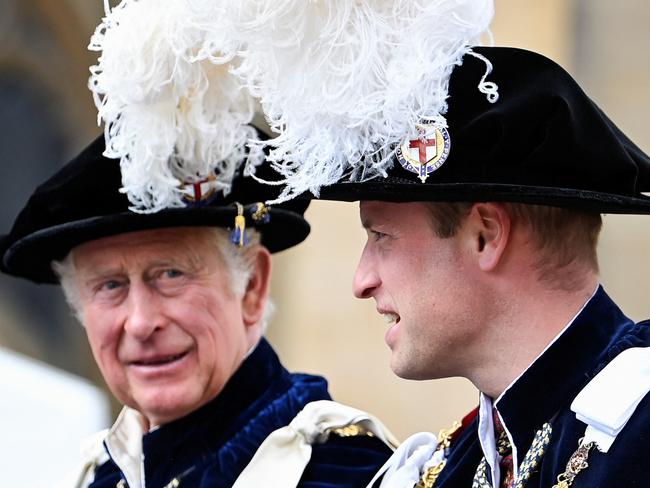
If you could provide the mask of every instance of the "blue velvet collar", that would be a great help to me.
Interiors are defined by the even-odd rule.
[[[650,328],[647,322],[636,324],[625,316],[600,286],[592,298],[560,337],[501,395],[496,404],[507,428],[512,436],[521,460],[530,447],[535,433],[545,422],[552,422],[553,431],[547,452],[542,459],[542,465],[527,486],[552,486],[558,474],[564,471],[567,461],[578,445],[578,439],[583,436],[586,426],[577,420],[569,408],[572,401],[582,388],[608,363],[622,351],[631,347],[647,347],[650,343]],[[471,486],[474,474],[483,454],[478,438],[478,417],[462,433],[453,445],[445,467],[436,483],[436,487]],[[647,449],[631,450],[629,438],[616,444],[608,455],[609,462],[598,460],[582,477],[583,486],[597,486],[599,477],[606,475],[606,466],[612,466],[612,462],[624,464],[632,456],[646,456]],[[631,420],[632,428],[644,425],[648,418],[646,414],[639,414]],[[638,475],[627,466],[624,474],[633,478]],[[642,446],[644,433],[631,437]],[[626,455],[617,458],[617,449]]]
[[[578,394],[581,389],[614,357],[625,348],[629,347],[624,339],[636,328],[634,322],[627,318],[608,296],[600,286],[593,296],[567,329],[522,375],[509,389],[504,392],[495,404],[513,438],[514,442],[522,456],[531,444],[534,434],[544,423],[549,421]]]

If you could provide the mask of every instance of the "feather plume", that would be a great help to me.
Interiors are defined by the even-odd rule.
[[[280,136],[267,142],[272,148],[269,158],[286,186],[277,201],[287,200],[306,191],[317,195],[320,188],[346,177],[356,181],[363,181],[383,175],[392,163],[396,145],[407,136],[415,137],[415,125],[424,117],[435,120],[444,126],[449,77],[454,67],[488,29],[493,13],[493,1],[486,0],[240,0],[227,6],[228,15],[239,30],[230,34],[238,38],[240,59],[234,72],[244,80],[250,92],[260,100],[270,126]],[[494,90],[488,84],[482,90]]]
[[[234,174],[243,166],[253,167],[262,161],[264,155],[259,148],[247,152],[246,141],[257,136],[250,125],[254,112],[253,100],[239,78],[231,73],[233,58],[238,46],[235,39],[226,37],[230,30],[217,28],[229,1],[187,0],[123,0],[118,6],[109,11],[91,38],[89,49],[101,52],[97,65],[92,67],[89,83],[98,111],[98,118],[105,123],[106,156],[120,159],[124,191],[127,195],[135,212],[154,212],[166,208],[183,206],[181,183],[199,181],[216,172],[221,189],[227,192]]]

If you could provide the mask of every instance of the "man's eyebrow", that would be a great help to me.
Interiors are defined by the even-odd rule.
[[[79,274],[79,286],[86,288],[91,288],[104,281],[108,279],[116,278],[121,275],[121,270],[118,268],[104,268],[100,269],[93,269],[89,271]]]
[[[91,267],[91,269],[85,270],[82,272],[80,274],[84,281],[90,281],[104,278],[107,276],[113,276],[121,273],[124,270],[119,266],[99,266],[95,267]]]

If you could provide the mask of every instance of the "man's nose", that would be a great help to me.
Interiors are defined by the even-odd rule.
[[[364,251],[357,266],[353,279],[353,292],[356,298],[371,298],[381,283],[379,276],[371,262]]]
[[[161,312],[159,298],[153,289],[143,282],[129,284],[129,294],[127,300],[127,314],[123,330],[133,337],[141,341],[146,341],[155,331],[164,327],[164,316]]]

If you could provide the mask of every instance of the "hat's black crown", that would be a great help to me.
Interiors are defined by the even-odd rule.
[[[237,177],[233,183],[232,191],[226,196],[218,195],[208,202],[198,202],[182,208],[173,208],[149,214],[135,213],[129,210],[130,203],[125,195],[119,191],[121,180],[119,161],[103,156],[105,137],[101,136],[53,176],[37,188],[16,220],[10,233],[0,239],[0,268],[3,272],[39,282],[56,283],[57,279],[51,269],[51,260],[64,258],[73,247],[87,241],[116,234],[155,228],[185,226],[209,226],[232,227],[237,213],[236,201],[244,205],[273,199],[278,193],[276,187],[260,184],[251,178]],[[255,225],[261,232],[263,244],[272,252],[283,250],[304,240],[309,232],[309,226],[302,216],[309,202],[302,200],[271,207],[269,219],[246,219],[248,225]]]
[[[451,145],[447,160],[422,183],[416,174],[405,169],[396,161],[386,177],[363,182],[342,182],[322,190],[320,198],[340,200],[431,201],[511,201],[582,209],[606,213],[650,213],[650,199],[641,193],[650,191],[650,159],[616,127],[585,94],[567,72],[550,60],[536,53],[513,48],[473,48],[492,63],[494,69],[487,79],[498,84],[499,100],[492,104],[477,88],[486,68],[482,60],[466,55],[461,65],[455,68],[450,78],[447,119]]]

